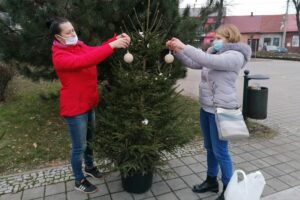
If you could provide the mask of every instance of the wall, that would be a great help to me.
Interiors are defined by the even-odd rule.
[[[261,35],[260,34],[250,33],[242,33],[242,36],[241,41],[249,44],[250,45],[251,45],[252,52],[253,51],[261,50],[262,48],[263,47],[258,44],[260,42],[256,42],[260,39]],[[253,43],[254,42],[256,43]],[[254,44],[251,44],[252,43]]]
[[[287,32],[286,39],[286,47],[287,47],[289,52],[293,53],[297,53],[298,52],[298,48],[300,47],[292,46],[292,39],[294,35],[297,35],[297,32],[289,32],[288,34]]]
[[[267,45],[281,46],[282,38],[282,34],[284,33],[276,33],[278,34],[274,33],[276,34],[261,34],[260,41],[259,40],[259,45],[263,46],[264,44],[265,37],[266,38],[270,38],[270,44]],[[274,44],[275,40],[275,38],[277,38],[280,40],[277,40],[277,44]]]

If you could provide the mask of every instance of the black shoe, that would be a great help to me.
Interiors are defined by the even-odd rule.
[[[208,176],[206,180],[203,183],[196,185],[193,186],[192,191],[198,193],[212,192],[217,193],[219,192],[219,185],[216,177],[212,177]]]
[[[93,193],[97,191],[98,190],[96,186],[92,184],[85,178],[83,178],[80,182],[76,182],[75,180],[75,189],[82,192],[87,193]]]
[[[98,167],[94,167],[90,169],[86,168],[85,169],[85,173],[89,176],[93,177],[94,178],[100,178],[104,175],[96,168]]]
[[[226,189],[226,186],[223,186],[223,190],[221,194],[220,195],[216,200],[225,200],[224,194]]]
[[[216,200],[225,200],[224,194],[224,190]]]

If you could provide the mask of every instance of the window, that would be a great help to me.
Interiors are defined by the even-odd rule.
[[[264,45],[271,45],[271,38],[264,38]]]
[[[273,45],[275,46],[279,46],[279,38],[273,38]]]
[[[297,35],[293,35],[292,40],[292,47],[299,47],[299,36]]]

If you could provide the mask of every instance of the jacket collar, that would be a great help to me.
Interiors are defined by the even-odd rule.
[[[76,45],[65,45],[61,43],[56,40],[53,41],[53,46],[59,48],[63,49],[68,48],[74,48],[83,46],[83,42],[79,40],[78,41]]]
[[[220,54],[226,51],[232,50],[237,51],[243,54],[244,57],[246,61],[249,61],[251,57],[251,53],[252,53],[250,46],[244,43],[240,42],[236,43],[224,43],[222,47],[217,53],[218,54]]]

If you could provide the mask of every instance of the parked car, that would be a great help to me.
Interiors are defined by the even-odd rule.
[[[264,46],[266,47],[265,50],[269,52],[276,52],[278,47],[276,46],[270,45],[266,45],[268,46]]]
[[[282,53],[288,53],[288,49],[284,47],[278,47],[277,50],[277,52]]]
[[[270,52],[281,53],[288,53],[288,49],[284,47],[278,47],[273,45],[270,45],[266,46],[266,51]]]

